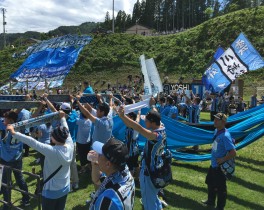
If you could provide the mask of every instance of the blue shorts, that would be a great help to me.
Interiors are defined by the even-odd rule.
[[[161,202],[158,197],[158,192],[159,194],[160,189],[155,187],[153,184],[149,175],[146,175],[145,171],[146,167],[144,159],[142,162],[142,165],[140,173],[140,187],[142,199],[142,203],[144,207],[145,210],[158,210],[162,209],[162,205]]]

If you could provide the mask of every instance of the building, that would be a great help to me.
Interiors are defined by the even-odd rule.
[[[137,24],[131,27],[126,30],[126,33],[131,34],[147,35],[152,34],[152,32],[153,30],[144,26]]]

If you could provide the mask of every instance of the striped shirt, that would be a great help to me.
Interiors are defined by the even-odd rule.
[[[135,156],[139,154],[138,141],[138,139],[139,133],[131,128],[128,128],[127,126],[125,133],[125,140],[129,153],[129,157],[131,157]]]
[[[96,193],[94,198],[92,201],[89,209],[92,210],[132,210],[134,206],[135,190],[135,185],[134,180],[129,171],[128,167],[126,167],[124,171],[119,171],[105,178],[99,189]]]

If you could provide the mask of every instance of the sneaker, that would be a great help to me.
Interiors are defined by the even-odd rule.
[[[213,207],[214,209],[215,205],[213,204],[208,202],[208,200],[203,200],[201,201],[203,205],[209,207]]]
[[[168,204],[165,200],[161,199],[160,198],[161,203],[163,207],[163,208],[168,207]]]
[[[92,200],[95,196],[95,193],[97,192],[94,191],[90,193],[90,197]]]
[[[39,164],[40,162],[40,158],[37,158],[35,161],[36,164]]]
[[[91,198],[90,200],[86,200],[86,206],[88,206],[89,207],[92,201]]]
[[[86,168],[82,168],[79,172],[79,174],[87,173],[86,172]]]
[[[23,207],[27,207],[30,206],[30,201],[29,200],[27,201],[21,201],[20,203]]]
[[[79,189],[78,183],[73,183],[72,185],[72,189],[75,190]]]

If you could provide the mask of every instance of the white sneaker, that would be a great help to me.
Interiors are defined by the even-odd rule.
[[[40,162],[40,158],[37,158],[35,161],[36,164],[39,164]]]
[[[97,192],[94,191],[90,193],[90,197],[92,200],[95,196],[95,193]]]
[[[160,200],[162,204],[163,207],[168,207],[168,203],[166,201],[162,200]]]

